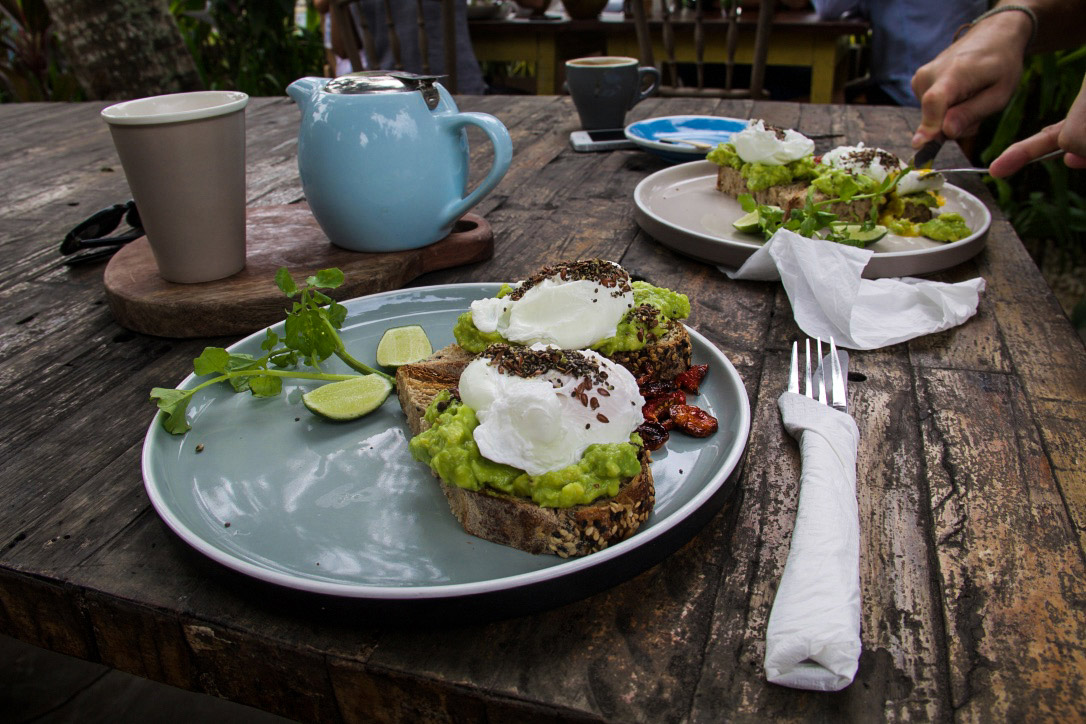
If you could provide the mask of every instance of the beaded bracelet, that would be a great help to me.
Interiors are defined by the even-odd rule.
[[[1038,20],[1033,10],[1025,5],[1008,5],[998,6],[983,13],[972,21],[959,27],[954,36],[953,40],[956,41],[977,23],[995,14],[1007,11],[1019,11],[1025,13],[1029,18],[1031,22],[1031,35],[1027,47],[1033,44],[1037,35]]]

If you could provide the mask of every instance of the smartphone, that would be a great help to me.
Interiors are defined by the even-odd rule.
[[[634,148],[635,144],[625,137],[624,129],[616,129],[577,131],[570,133],[570,143],[575,151],[584,152]]]

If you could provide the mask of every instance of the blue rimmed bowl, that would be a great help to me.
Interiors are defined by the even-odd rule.
[[[683,163],[703,159],[707,151],[680,143],[664,141],[660,139],[680,139],[707,143],[713,146],[730,140],[733,134],[747,127],[750,121],[744,119],[696,115],[681,115],[650,118],[630,124],[625,129],[625,136],[640,147],[673,163]]]

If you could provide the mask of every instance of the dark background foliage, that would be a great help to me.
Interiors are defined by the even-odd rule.
[[[170,6],[207,89],[238,89],[252,96],[284,95],[287,84],[300,77],[321,74],[324,61],[324,49],[317,14],[309,7],[303,24],[295,25],[294,0],[171,0]]]
[[[0,102],[23,101],[45,101],[50,100],[67,101],[82,100],[83,93],[73,75],[68,71],[60,46],[52,27],[48,10],[42,0],[0,0]]]
[[[1060,160],[1026,167],[1008,180],[987,179],[1000,205],[1080,332],[1086,330],[1086,172],[1069,170]],[[1086,71],[1086,45],[1075,50],[1035,56],[1028,59],[1019,87],[1001,116],[986,125],[981,133],[981,163],[988,163],[1010,144],[1062,119],[1081,88]]]

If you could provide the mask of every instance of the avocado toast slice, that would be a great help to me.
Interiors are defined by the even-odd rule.
[[[443,479],[435,473],[452,512],[466,532],[481,538],[536,554],[549,553],[565,558],[584,555],[603,549],[632,535],[646,520],[654,507],[655,491],[650,466],[650,453],[642,446],[637,453],[639,470],[622,480],[617,495],[599,497],[588,503],[566,507],[544,507],[530,499],[486,487],[476,490],[464,488]],[[473,357],[455,345],[450,345],[422,362],[401,366],[396,373],[397,393],[412,433],[416,436],[426,430],[452,405],[461,404],[455,392],[460,376]]]

